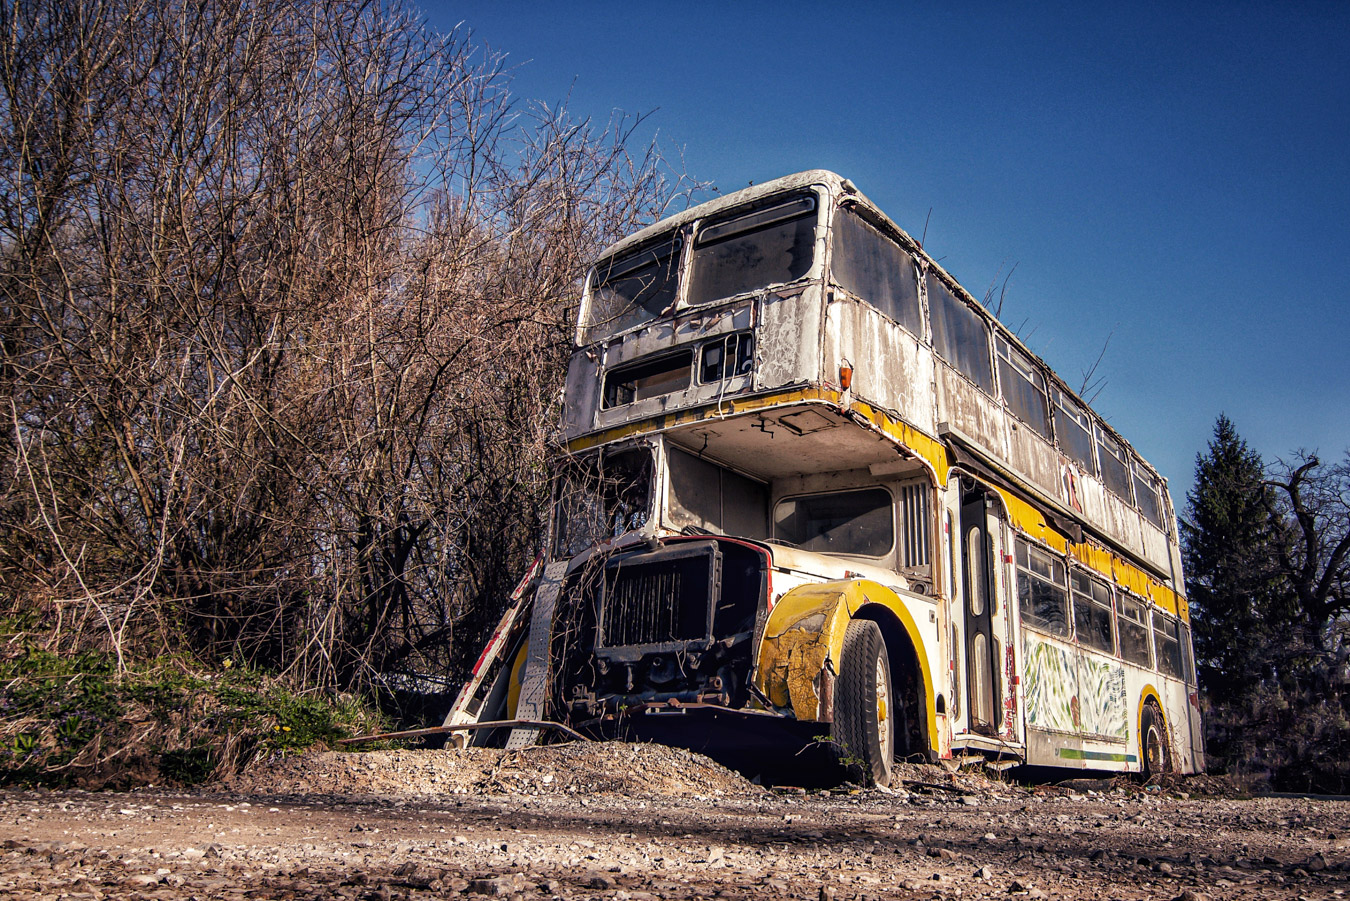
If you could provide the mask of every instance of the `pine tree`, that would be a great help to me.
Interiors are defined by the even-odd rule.
[[[1286,582],[1281,577],[1277,559],[1282,530],[1270,514],[1272,488],[1266,483],[1262,459],[1238,434],[1231,420],[1220,414],[1207,453],[1197,455],[1195,486],[1187,497],[1186,514],[1181,523],[1182,548],[1200,684],[1213,705],[1222,705],[1243,699],[1273,673],[1269,651],[1276,643],[1276,633],[1292,623],[1293,609]]]

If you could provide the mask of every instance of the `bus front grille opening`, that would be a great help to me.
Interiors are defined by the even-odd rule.
[[[709,641],[711,633],[712,600],[718,596],[722,557],[712,542],[699,542],[691,546],[683,546],[618,558],[606,568],[601,606],[600,646],[609,648],[630,647],[654,647]]]

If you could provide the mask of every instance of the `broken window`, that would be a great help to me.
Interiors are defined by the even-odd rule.
[[[925,277],[933,335],[933,347],[941,357],[990,395],[994,395],[994,382],[990,357],[989,336],[985,321],[969,306],[960,300],[931,270]]]
[[[1071,573],[1071,583],[1075,628],[1079,642],[1089,647],[1109,653],[1115,653],[1115,641],[1111,601],[1109,589],[1105,584],[1079,571]]]
[[[739,332],[704,344],[701,353],[701,361],[699,369],[699,383],[704,384],[713,383],[731,377],[749,374],[753,370],[754,360],[754,340],[751,332]]]
[[[1045,379],[1028,357],[1000,336],[996,342],[998,354],[999,372],[1003,396],[1010,410],[1020,419],[1045,438],[1051,437]]]
[[[770,285],[791,282],[806,275],[811,267],[815,244],[816,204],[814,195],[806,195],[769,208],[703,226],[694,245],[687,302],[692,305],[709,303]]]
[[[841,287],[870,304],[917,336],[922,336],[922,317],[919,299],[916,267],[913,258],[896,243],[849,210],[841,210],[836,217],[832,237],[833,246],[832,267],[834,279]]]
[[[1017,542],[1017,581],[1021,620],[1025,624],[1053,635],[1069,637],[1068,598],[1065,586],[1065,566],[1062,560],[1042,549],[1019,538]]]
[[[1079,464],[1089,473],[1096,474],[1091,421],[1086,412],[1066,393],[1055,388],[1053,413],[1054,419],[1054,428],[1061,451]]]
[[[808,550],[825,553],[881,557],[890,553],[894,543],[894,519],[891,496],[884,488],[871,488],[858,490],[801,496],[780,501],[774,512],[774,539]]]
[[[682,240],[676,235],[624,257],[600,261],[592,276],[592,292],[582,324],[582,343],[586,344],[651,320],[675,304],[677,278]]]
[[[1152,664],[1148,614],[1147,609],[1141,601],[1122,595],[1119,599],[1119,614],[1120,654],[1126,661],[1149,668]]]
[[[640,447],[568,460],[556,483],[555,506],[556,513],[555,554],[561,558],[570,558],[594,545],[645,525],[650,515],[650,489],[653,467],[653,456],[650,448]]]
[[[1098,454],[1101,470],[1101,477],[1107,488],[1127,502],[1131,502],[1130,470],[1128,458],[1122,445],[1106,432],[1101,426],[1096,426]]]
[[[687,348],[683,350],[653,358],[649,358],[613,369],[606,373],[603,394],[603,406],[607,408],[618,406],[684,389],[690,386],[694,350]]]
[[[669,488],[668,493],[668,514],[672,527],[749,538],[767,538],[768,490],[763,484],[710,461],[668,445]]]

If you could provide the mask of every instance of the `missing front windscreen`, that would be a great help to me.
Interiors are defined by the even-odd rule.
[[[593,454],[587,457],[569,460],[556,482],[555,497],[556,523],[554,544],[556,557],[569,558],[597,544],[643,527],[650,517],[653,456],[650,447],[640,446],[615,452]]]

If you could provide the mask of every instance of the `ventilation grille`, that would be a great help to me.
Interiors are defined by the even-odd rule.
[[[922,567],[930,564],[929,530],[929,487],[921,482],[901,486],[900,499],[902,510],[902,567]]]

